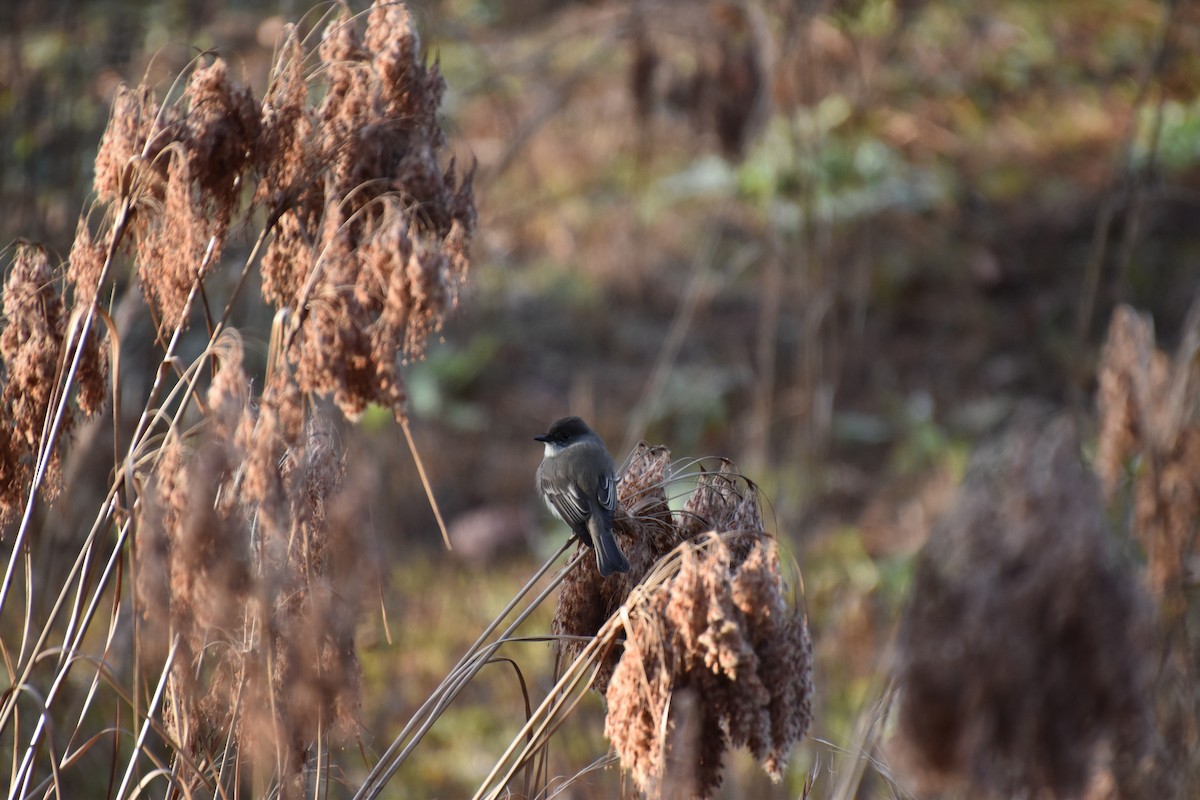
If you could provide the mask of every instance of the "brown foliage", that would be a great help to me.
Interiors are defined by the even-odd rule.
[[[46,251],[39,246],[19,244],[4,286],[3,303],[5,326],[0,335],[0,355],[3,359],[3,388],[0,394],[0,504],[0,525],[9,520],[20,510],[25,492],[31,483],[44,425],[53,400],[64,340],[65,320],[63,304]],[[48,496],[53,497],[58,492],[61,467],[58,453],[53,453],[47,465],[44,484]],[[70,414],[63,421],[64,434],[70,427]]]
[[[788,604],[774,544],[764,533],[755,490],[724,461],[717,473],[701,472],[685,509],[675,516],[667,504],[669,451],[642,443],[620,475],[616,537],[631,563],[630,572],[602,579],[592,559],[583,559],[564,580],[553,626],[557,633],[588,637],[625,604],[627,638],[609,653],[597,672],[595,687],[608,698],[607,732],[622,762],[643,792],[708,797],[720,783],[724,751],[730,747],[747,747],[773,777],[778,778],[792,746],[811,725],[812,653],[806,620]],[[659,572],[663,558],[682,545],[677,572],[664,577]],[[579,641],[561,646],[569,658],[583,650]]]
[[[1078,440],[1068,419],[1044,423],[1022,422],[1006,439],[977,453],[956,503],[934,529],[919,558],[913,590],[899,637],[898,676],[902,686],[898,720],[903,751],[926,780],[966,782],[974,796],[1079,796],[1098,770],[1110,769],[1122,794],[1136,793],[1139,765],[1152,740],[1146,691],[1149,665],[1144,656],[1146,621],[1136,582],[1109,552],[1100,485],[1080,461]]]
[[[192,754],[209,754],[210,748],[223,746],[225,731],[236,731],[240,747],[257,765],[281,766],[285,780],[297,781],[317,730],[342,739],[355,734],[360,676],[353,638],[361,604],[354,577],[363,548],[355,533],[355,522],[338,503],[344,466],[330,425],[314,412],[306,422],[296,394],[268,391],[257,412],[249,406],[248,380],[242,369],[240,344],[233,340],[208,394],[211,417],[202,443],[190,452],[178,443],[167,447],[152,476],[153,490],[146,495],[135,550],[138,607],[144,619],[144,656],[155,662],[168,650],[171,634],[179,636],[166,716],[177,744]]]
[[[303,390],[331,394],[343,412],[353,417],[374,401],[401,413],[406,398],[396,358],[421,356],[427,336],[440,327],[445,313],[454,306],[468,265],[467,246],[476,221],[470,177],[458,183],[453,159],[442,165],[445,140],[436,116],[445,85],[436,68],[421,62],[419,38],[404,7],[380,2],[371,9],[364,36],[346,10],[330,24],[318,52],[327,87],[321,106],[310,109],[300,76],[301,48],[294,29],[280,54],[265,110],[261,171],[265,178],[256,196],[278,221],[278,231],[263,260],[264,295],[278,307],[292,309],[300,319],[287,351]]]
[[[679,572],[651,590],[631,611],[623,653],[607,687],[608,712],[605,729],[623,763],[641,789],[651,795],[682,790],[688,796],[708,797],[720,785],[724,751],[730,747],[747,747],[773,778],[779,779],[793,744],[803,736],[811,724],[811,643],[804,617],[788,607],[773,541],[762,537],[751,541],[747,558],[740,562],[722,538],[715,536],[684,548]],[[675,697],[691,693],[699,700],[695,721],[674,710]],[[689,768],[666,769],[671,762],[686,762]],[[664,780],[685,780],[685,786],[664,784]]]
[[[1182,589],[1182,564],[1198,549],[1197,522],[1200,518],[1200,427],[1195,418],[1196,376],[1191,362],[1197,343],[1185,340],[1174,365],[1166,354],[1156,348],[1152,320],[1123,305],[1114,312],[1102,358],[1099,380],[1098,406],[1101,427],[1097,447],[1096,466],[1110,499],[1122,485],[1132,460],[1141,457],[1132,475],[1135,533],[1147,556],[1150,584],[1156,594],[1173,604]],[[1196,319],[1188,327],[1194,333]]]

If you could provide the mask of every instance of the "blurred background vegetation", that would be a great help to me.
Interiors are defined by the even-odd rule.
[[[766,490],[777,534],[800,569],[817,651],[818,725],[782,787],[769,789],[758,772],[731,765],[727,796],[796,796],[815,764],[819,797],[828,794],[855,758],[856,726],[870,718],[914,554],[952,495],[973,446],[1028,400],[1086,412],[1092,408],[1097,353],[1113,306],[1122,301],[1153,314],[1160,342],[1172,350],[1200,275],[1200,6],[1149,0],[887,0],[715,3],[443,0],[409,3],[427,48],[446,76],[445,123],[460,161],[476,161],[479,226],[463,305],[424,360],[407,367],[414,432],[458,549],[447,555],[403,439],[388,413],[369,414],[342,438],[355,463],[350,478],[373,488],[370,514],[385,560],[379,576],[380,612],[360,637],[365,676],[364,745],[380,748],[565,531],[537,505],[531,481],[541,450],[530,438],[568,411],[588,418],[620,459],[640,437],[668,445],[676,456],[727,455]],[[116,86],[148,76],[162,90],[196,52],[215,47],[260,94],[282,24],[309,11],[300,0],[6,0],[0,10],[0,241],[44,240],[64,261],[88,195],[94,156]],[[414,795],[460,796],[477,785],[524,714],[512,675],[500,667],[491,681],[473,685],[396,784]],[[554,758],[577,768],[605,750],[597,701],[575,720]],[[248,358],[264,359],[270,319],[246,335]],[[139,344],[130,339],[121,358],[136,373]],[[603,797],[619,780],[609,774],[590,785]],[[531,643],[528,658],[551,662],[547,646]],[[868,777],[862,796],[887,794]]]

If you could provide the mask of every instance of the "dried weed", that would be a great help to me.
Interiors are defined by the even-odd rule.
[[[902,690],[898,716],[900,749],[917,775],[931,785],[964,782],[972,795],[1077,797],[1099,773],[1111,772],[1123,796],[1138,796],[1154,737],[1147,700],[1146,611],[1135,580],[1110,553],[1100,485],[1081,462],[1077,437],[1069,419],[1046,422],[1022,421],[1002,443],[982,449],[973,460],[957,501],[935,528],[919,558],[912,595],[902,623],[897,671]]]
[[[632,566],[628,573],[602,580],[591,559],[583,559],[563,583],[553,627],[556,633],[592,637],[615,612],[627,615],[626,638],[610,651],[599,666],[593,686],[607,697],[606,733],[640,789],[651,795],[708,797],[720,784],[724,752],[730,747],[747,747],[773,778],[779,778],[792,746],[811,726],[812,653],[806,620],[788,604],[774,542],[765,535],[756,491],[724,461],[717,473],[702,470],[683,512],[672,514],[667,502],[669,450],[640,444],[620,475],[617,537]],[[676,550],[678,571],[662,576],[662,561]],[[563,654],[572,659],[584,648],[580,641],[564,642]]]

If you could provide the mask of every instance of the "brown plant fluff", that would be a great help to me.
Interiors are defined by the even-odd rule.
[[[86,217],[82,216],[79,221],[76,234],[68,260],[67,283],[72,288],[74,307],[79,308],[87,308],[92,304],[100,288],[99,283],[107,253],[105,244],[94,239]]]
[[[113,204],[124,199],[133,200],[132,226],[141,281],[148,299],[171,328],[187,322],[183,314],[193,283],[219,263],[246,171],[253,162],[260,131],[260,108],[248,89],[228,79],[226,63],[219,58],[193,71],[180,103],[163,107],[150,87],[120,88],[114,101],[113,114],[96,158],[94,187],[101,202]],[[80,265],[73,280],[78,288],[95,259],[80,241]],[[91,300],[94,285],[82,290],[84,299]],[[212,244],[207,263],[203,257]]]
[[[193,197],[191,168],[188,159],[177,151],[169,151],[161,157],[169,162],[164,208],[148,222],[138,237],[137,256],[139,278],[149,301],[168,331],[187,322],[184,314],[193,285],[202,275],[200,269],[204,262],[210,226],[202,208],[198,206]],[[206,272],[213,265],[210,260]]]
[[[1156,347],[1152,321],[1125,305],[1115,309],[1101,360],[1097,401],[1100,423],[1095,466],[1110,500],[1124,483],[1128,463],[1140,455],[1140,465],[1133,477],[1134,531],[1147,557],[1149,582],[1156,595],[1167,600],[1168,607],[1176,605],[1183,581],[1182,564],[1199,549],[1197,521],[1200,517],[1200,428],[1194,410],[1196,391],[1190,382],[1195,380],[1192,355],[1194,343],[1185,342],[1175,363]]]
[[[84,315],[96,298],[107,250],[103,244],[94,240],[86,219],[81,217],[70,255],[65,281],[72,289],[74,313],[78,318],[79,329],[75,333],[76,339],[80,333]],[[89,416],[98,412],[106,399],[109,365],[108,361],[107,330],[98,317],[93,320],[76,376],[76,400],[80,409]]]
[[[248,89],[228,79],[226,63],[218,58],[208,65],[194,69],[184,93],[185,106],[172,109],[179,123],[172,130],[177,139],[158,159],[168,161],[163,212],[152,217],[137,229],[139,275],[146,292],[169,329],[187,323],[184,313],[194,283],[219,264],[246,170],[251,163],[260,131],[260,108]]]
[[[0,439],[5,440],[0,446],[0,524],[6,523],[19,513],[33,477],[35,462],[43,434],[43,427],[55,393],[64,340],[64,307],[46,251],[38,245],[18,244],[4,285],[3,296],[4,327],[0,335],[0,356],[3,360],[3,387],[0,391]],[[53,499],[59,491],[61,466],[57,448],[48,463],[42,491],[47,499]],[[62,421],[60,440],[70,431],[73,419],[69,411]]]
[[[1111,770],[1122,796],[1138,796],[1139,766],[1153,739],[1145,700],[1146,680],[1144,611],[1136,583],[1109,551],[1100,485],[1080,461],[1078,440],[1069,420],[1062,418],[1048,422],[1024,420],[1001,443],[983,448],[974,458],[955,504],[936,526],[918,560],[912,593],[899,634],[897,672],[899,682],[898,745],[918,778],[933,784],[964,784],[972,796],[1078,797],[1098,771]]]
[[[189,172],[197,186],[201,204],[210,223],[210,233],[220,240],[220,250],[241,186],[243,172],[253,159],[255,147],[259,137],[261,110],[249,88],[229,80],[225,61],[217,57],[207,66],[194,69],[185,92],[188,109],[182,132]]]
[[[116,93],[108,126],[102,137],[94,165],[94,189],[101,203],[115,203],[125,198],[135,199],[134,212],[163,198],[167,166],[157,158],[177,136],[177,122],[173,108],[162,108],[150,86],[142,85],[136,88],[120,86]]]
[[[747,555],[749,546],[765,527],[759,507],[757,488],[737,472],[732,462],[723,458],[717,472],[708,471],[702,465],[695,487],[684,508],[678,515],[678,524],[683,538],[690,538],[704,531],[713,530],[732,533],[745,532],[748,536],[731,538],[729,544],[736,551],[739,563]]]
[[[214,755],[222,732],[234,731],[238,753],[268,772],[280,768],[281,796],[301,796],[304,771],[317,731],[336,741],[355,734],[360,680],[353,635],[362,606],[357,588],[363,545],[356,537],[355,507],[339,502],[344,466],[333,426],[316,412],[305,412],[298,388],[283,372],[273,377],[256,410],[251,404],[239,339],[227,333],[219,345],[221,365],[207,394],[207,423],[196,447],[169,445],[150,479],[134,549],[138,606],[147,624],[144,651],[161,658],[171,631],[179,636],[165,719],[181,747],[196,755]]]
[[[811,645],[804,617],[788,609],[774,543],[760,534],[741,563],[722,538],[715,535],[684,548],[679,571],[650,591],[630,612],[624,651],[605,693],[608,705],[605,732],[639,788],[649,796],[677,795],[679,788],[663,784],[664,776],[690,775],[689,796],[708,797],[720,786],[724,753],[730,746],[747,747],[775,779],[780,779],[789,751],[811,725]],[[687,767],[679,767],[681,759],[691,759]],[[688,705],[687,697],[698,698],[698,703]]]
[[[652,447],[641,441],[618,477],[618,507],[614,527],[615,539],[630,563],[630,570],[605,579],[600,574],[593,558],[585,557],[566,576],[560,589],[552,630],[560,636],[592,637],[625,600],[632,588],[640,582],[657,561],[681,542],[680,531],[673,523],[666,495],[667,471],[670,461],[670,451],[664,447]],[[596,690],[603,693],[620,653],[615,651],[607,655],[598,673],[595,684]],[[577,656],[586,644],[580,641],[570,641],[560,644],[560,657],[569,662]]]
[[[263,295],[278,307],[292,309],[294,324],[286,354],[304,391],[331,395],[344,413],[354,418],[370,403],[381,403],[401,415],[406,398],[397,360],[421,356],[428,336],[439,329],[446,312],[455,306],[469,263],[467,249],[476,221],[470,175],[459,181],[453,159],[444,160],[445,138],[436,118],[445,85],[436,67],[423,64],[419,39],[406,10],[399,3],[375,2],[367,19],[365,36],[345,6],[325,32],[315,73],[326,85],[319,107],[307,106],[308,93],[301,80],[302,48],[292,31],[280,54],[264,113],[258,170],[265,177],[256,197],[279,223],[263,260]]]
[[[253,203],[268,207],[276,214],[299,207],[304,196],[317,201],[316,214],[321,211],[319,199],[320,189],[311,183],[310,178],[319,172],[319,149],[312,147],[311,139],[315,124],[308,106],[308,87],[304,72],[305,51],[296,26],[288,23],[272,72],[272,76],[262,104],[259,140],[255,149],[257,160],[256,168],[260,175]],[[269,301],[282,305],[292,302],[299,288],[299,281],[288,281],[292,291],[290,296],[274,296],[264,287],[264,294]],[[304,215],[293,215],[288,217],[299,232],[301,219],[312,224]],[[268,275],[289,264],[283,263],[264,270],[264,285]],[[285,236],[280,230],[276,237]]]

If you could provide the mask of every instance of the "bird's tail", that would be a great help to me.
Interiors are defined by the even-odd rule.
[[[611,524],[606,521],[601,514],[592,514],[587,523],[600,574],[605,578],[616,572],[627,572],[630,568],[629,562],[616,543]]]

